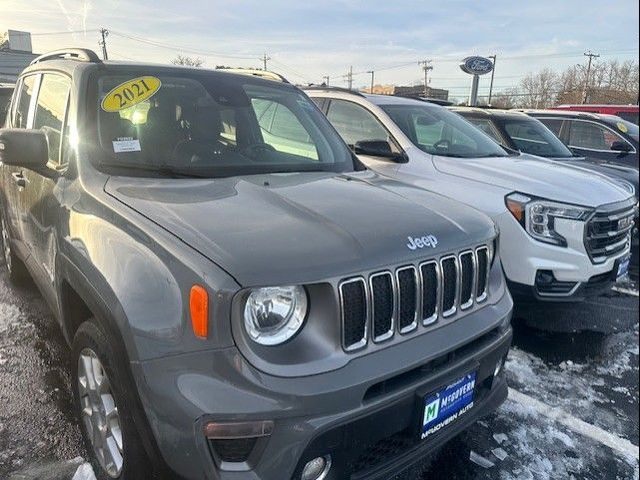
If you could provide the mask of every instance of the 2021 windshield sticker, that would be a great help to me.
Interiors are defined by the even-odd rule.
[[[115,87],[106,94],[101,103],[101,108],[107,112],[116,112],[127,109],[152,97],[161,88],[161,82],[159,78],[151,76],[142,76],[122,83]]]

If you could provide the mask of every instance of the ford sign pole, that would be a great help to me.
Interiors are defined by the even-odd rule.
[[[493,70],[493,63],[487,58],[476,56],[464,58],[459,67],[465,72],[473,76],[468,105],[471,106],[477,106],[477,99],[479,76],[489,73]]]

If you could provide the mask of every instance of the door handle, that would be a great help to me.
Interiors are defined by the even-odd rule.
[[[25,188],[27,184],[27,180],[23,173],[24,172],[13,172],[12,175],[13,179],[17,186],[21,188]]]

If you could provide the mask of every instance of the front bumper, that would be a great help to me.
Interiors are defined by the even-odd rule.
[[[278,480],[295,479],[303,465],[318,452],[331,453],[333,460],[330,479],[359,478],[389,478],[389,472],[398,472],[420,458],[425,452],[437,447],[477,419],[493,411],[506,397],[506,383],[503,376],[492,377],[496,364],[506,356],[511,340],[510,320],[513,304],[510,295],[506,292],[499,301],[441,328],[372,354],[355,358],[341,369],[317,375],[294,378],[273,377],[254,369],[235,348],[186,354],[132,365],[143,405],[163,459],[172,471],[184,478]],[[419,442],[415,434],[416,392],[431,392],[471,370],[477,371],[475,406],[457,421],[423,442]],[[274,427],[270,437],[259,440],[247,461],[222,465],[214,459],[211,448],[203,434],[203,425],[210,421],[246,422],[272,419]],[[379,443],[400,441],[405,449],[385,456],[384,462],[374,465],[360,459]]]
[[[627,257],[633,248],[628,248],[612,256],[602,263],[594,264],[587,253],[584,244],[584,225],[579,222],[565,222],[560,233],[567,239],[568,246],[562,247],[544,243],[534,239],[526,233],[508,211],[494,218],[501,231],[500,254],[505,274],[511,292],[518,303],[530,301],[579,301],[610,288],[615,281],[615,276],[620,259]],[[551,274],[558,287],[547,290],[540,288],[540,276],[542,272]]]

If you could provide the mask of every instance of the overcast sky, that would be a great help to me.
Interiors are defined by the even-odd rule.
[[[355,73],[377,69],[375,83],[411,84],[420,81],[422,74],[417,62],[421,59],[434,59],[431,86],[449,88],[452,96],[465,96],[471,79],[458,68],[459,60],[468,54],[498,55],[495,84],[497,90],[513,85],[525,74],[548,66],[556,70],[585,60],[581,53],[589,49],[602,54],[601,58],[638,59],[638,0],[535,0],[527,2],[508,0],[483,1],[473,0],[370,1],[338,0],[258,1],[94,0],[0,0],[0,31],[11,29],[32,31],[34,51],[40,52],[67,46],[82,46],[99,50],[97,29],[104,26],[112,31],[107,41],[110,58],[166,62],[180,53],[203,58],[205,65],[260,66],[259,56],[266,52],[272,59],[268,66],[297,82],[321,82],[324,75],[329,75],[331,84],[345,86],[343,77],[351,64]],[[354,86],[369,85],[369,74],[354,75]],[[489,77],[481,78],[481,94],[488,88]],[[41,35],[48,32],[76,32],[55,35]],[[164,46],[143,43],[141,39]]]

